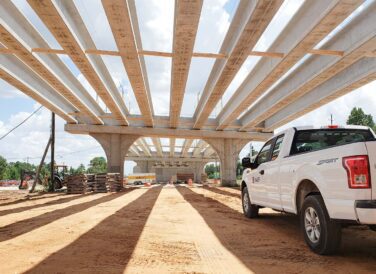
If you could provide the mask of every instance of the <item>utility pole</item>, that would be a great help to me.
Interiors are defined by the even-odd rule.
[[[52,112],[51,121],[51,162],[50,166],[51,170],[50,187],[50,191],[55,191],[54,177],[54,173],[55,151],[55,114],[56,113]]]

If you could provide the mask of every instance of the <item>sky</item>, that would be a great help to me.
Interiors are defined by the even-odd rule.
[[[0,142],[0,154],[9,161],[28,161],[32,163],[39,162],[50,133],[50,113],[47,109],[43,108],[23,125]],[[140,29],[143,49],[148,50],[172,52],[174,0],[163,0],[163,5],[159,5],[161,0],[136,0],[136,6]],[[376,82],[373,82],[306,115],[290,123],[277,131],[287,127],[301,125],[309,125],[320,126],[329,124],[331,113],[334,117],[335,123],[343,125],[353,107],[362,107],[366,113],[372,114],[376,119]],[[203,7],[194,49],[195,52],[218,52],[237,7],[239,0],[205,0]],[[88,166],[90,159],[96,156],[105,156],[103,150],[96,141],[89,136],[81,135],[74,135],[64,132],[64,122],[61,118],[57,118],[56,131],[56,159],[57,163],[76,167],[82,163]],[[28,116],[40,105],[0,79],[0,137]],[[171,59],[160,57],[145,57],[155,115],[168,115],[169,107],[171,72]],[[74,0],[76,5],[98,49],[107,50],[117,50],[116,46],[102,7],[99,0],[86,1],[82,0]],[[200,58],[194,58],[191,63],[182,110],[182,116],[191,118],[215,60]],[[303,0],[286,0],[257,45],[254,50],[266,50],[301,5]],[[122,92],[126,104],[132,114],[140,113],[120,57],[107,57],[103,59],[118,88]],[[249,57],[237,74],[210,117],[215,117],[260,58]],[[25,0],[14,0],[15,4],[45,38],[52,48],[61,48],[56,41],[30,7]],[[67,56],[61,56],[62,60],[95,99],[97,98],[94,90]],[[125,173],[132,173],[134,162],[125,162]],[[243,157],[249,150],[248,144],[239,155]],[[104,104],[98,98],[98,103],[105,110]],[[254,143],[256,149],[260,147],[261,143]]]

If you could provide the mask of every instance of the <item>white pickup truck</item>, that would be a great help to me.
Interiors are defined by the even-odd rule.
[[[376,219],[376,141],[375,134],[369,127],[355,126],[340,127],[336,126],[330,126],[326,128],[303,127],[287,129],[266,142],[252,163],[250,158],[243,158],[242,162],[244,169],[241,186],[242,194],[242,203],[245,216],[255,219],[258,215],[259,208],[268,207],[278,211],[287,212],[299,215],[302,229],[306,243],[315,252],[319,254],[330,254],[335,252],[339,246],[341,239],[341,226],[351,224],[367,224],[375,231]]]

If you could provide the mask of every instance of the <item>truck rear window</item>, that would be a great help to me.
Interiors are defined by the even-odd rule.
[[[319,150],[332,147],[358,142],[372,141],[376,139],[375,138],[372,133],[368,130],[350,129],[321,129],[317,130],[301,130],[296,132],[295,135],[291,150],[291,155],[307,152]]]

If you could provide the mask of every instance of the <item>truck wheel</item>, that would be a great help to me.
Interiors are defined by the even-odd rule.
[[[252,204],[250,199],[249,196],[247,187],[244,187],[242,191],[242,202],[243,212],[246,217],[250,218],[254,218],[258,217],[258,215],[259,209],[257,205]]]
[[[310,249],[316,253],[322,255],[328,255],[336,252],[341,242],[341,225],[331,220],[326,209],[323,199],[320,195],[313,195],[307,197],[304,201],[300,213],[301,228],[302,228],[305,240]]]

